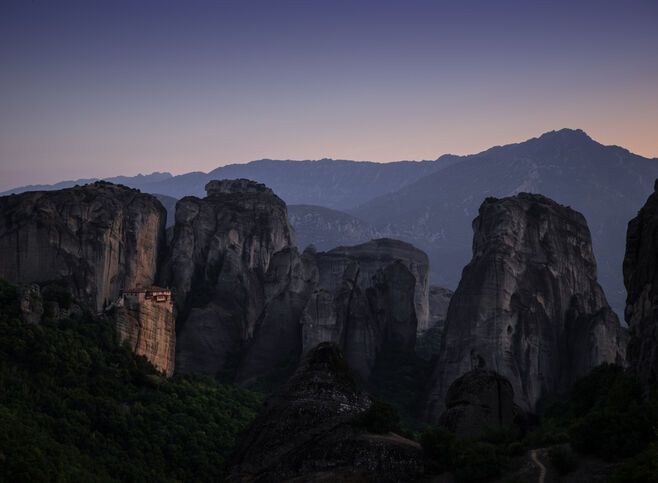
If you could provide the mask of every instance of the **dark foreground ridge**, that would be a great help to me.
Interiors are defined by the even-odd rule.
[[[342,481],[348,478],[360,481],[415,481],[422,470],[421,447],[416,443],[393,433],[373,434],[358,425],[358,418],[366,413],[372,404],[371,399],[359,390],[338,347],[331,343],[323,343],[307,354],[297,371],[276,396],[269,399],[258,417],[244,435],[233,458],[229,481],[281,481],[295,479],[299,481]]]

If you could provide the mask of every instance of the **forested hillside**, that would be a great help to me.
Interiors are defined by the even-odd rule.
[[[58,481],[216,481],[222,478],[226,459],[235,444],[236,435],[251,421],[261,401],[259,395],[228,385],[222,385],[210,379],[176,377],[168,380],[156,373],[152,366],[117,343],[114,328],[110,322],[83,315],[37,325],[22,322],[15,287],[0,280],[0,435],[0,481],[52,481],[56,474]]]

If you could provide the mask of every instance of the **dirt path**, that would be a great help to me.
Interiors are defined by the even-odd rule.
[[[539,477],[538,479],[538,483],[545,483],[546,474],[547,472],[546,468],[543,463],[539,460],[536,449],[531,450],[531,458],[534,463],[539,467],[540,471]]]

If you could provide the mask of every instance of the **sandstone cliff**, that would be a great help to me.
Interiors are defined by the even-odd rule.
[[[623,362],[626,337],[596,280],[596,264],[592,251],[590,234],[584,216],[541,196],[523,193],[511,198],[485,200],[474,223],[473,259],[464,269],[461,282],[450,303],[438,362],[432,378],[432,387],[427,408],[427,416],[436,420],[444,407],[445,395],[451,383],[461,375],[475,368],[487,368],[495,371],[511,381],[517,403],[525,410],[533,411],[541,397],[565,393],[575,379],[584,375],[593,367],[604,362]]]
[[[415,481],[422,471],[422,453],[418,444],[394,434],[372,434],[355,424],[356,418],[364,413],[372,403],[369,397],[358,389],[338,348],[331,343],[324,343],[308,353],[293,376],[282,388],[279,393],[268,400],[261,413],[244,434],[239,443],[229,470],[229,481]]]
[[[295,248],[286,248],[273,255],[263,283],[265,305],[256,325],[253,336],[248,342],[240,362],[237,379],[241,384],[248,384],[257,379],[267,379],[267,386],[272,387],[284,382],[297,365],[302,352],[302,341],[300,321],[303,311],[318,280],[318,271],[314,252],[307,250],[300,256]]]
[[[207,198],[185,197],[177,203],[175,224],[168,266],[169,277],[180,313],[177,352],[177,367],[180,372],[216,375],[226,371],[234,371],[245,341],[252,337],[265,303],[264,278],[274,254],[293,245],[293,237],[288,222],[285,203],[268,188],[258,183],[243,179],[212,181],[206,185]]]
[[[367,379],[378,355],[384,351],[413,352],[418,325],[416,314],[418,310],[428,318],[427,256],[407,243],[386,239],[376,240],[354,247],[342,247],[322,254],[310,249],[300,255],[295,247],[284,204],[268,187],[248,180],[226,180],[208,183],[206,199],[189,197],[179,201],[167,270],[180,312],[176,362],[178,371],[222,376],[249,385],[288,378],[303,353],[326,341],[336,342],[345,353],[348,361],[362,378]]]
[[[343,274],[345,266],[353,260],[358,260],[359,268],[359,284],[364,290],[376,284],[374,276],[377,271],[398,260],[411,272],[415,279],[414,300],[416,316],[418,323],[418,331],[423,331],[429,328],[429,283],[428,279],[429,263],[427,255],[422,251],[410,244],[402,241],[388,238],[379,238],[359,245],[338,247],[326,252],[326,263],[330,265],[329,269],[322,272],[322,285],[327,288],[332,289],[342,280],[334,274]]]
[[[140,289],[124,293],[119,304],[113,311],[113,319],[115,320],[119,339],[128,343],[133,352],[143,356],[159,370],[167,376],[173,376],[176,339],[174,309],[170,291],[153,287],[145,290]]]
[[[367,380],[378,356],[387,352],[412,353],[415,347],[417,327],[416,309],[420,305],[427,308],[427,298],[415,297],[419,284],[411,269],[420,277],[427,274],[427,264],[422,265],[424,254],[406,243],[385,239],[372,241],[356,247],[343,247],[316,255],[319,277],[318,287],[312,293],[301,317],[303,350],[308,351],[321,342],[336,342],[343,351],[350,366],[362,379]]]
[[[29,192],[0,198],[0,276],[16,283],[56,282],[68,288],[76,299],[94,310],[99,311],[108,303],[114,301],[124,287],[149,286],[155,281],[158,262],[163,244],[166,213],[163,207],[153,196],[125,187],[104,182],[98,182],[90,185],[48,192]]]
[[[631,367],[643,383],[648,384],[658,382],[658,286],[656,282],[658,275],[658,240],[655,235],[658,229],[658,180],[654,191],[636,217],[628,223],[626,252],[623,267],[625,284],[627,291],[627,301],[625,317],[630,329],[630,338],[627,355]]]

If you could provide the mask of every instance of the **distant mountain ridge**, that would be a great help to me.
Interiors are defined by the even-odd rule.
[[[540,193],[583,213],[588,221],[599,266],[599,279],[613,308],[621,314],[625,296],[621,273],[626,224],[653,190],[653,182],[658,176],[658,159],[644,158],[618,146],[605,146],[593,140],[581,129],[561,129],[518,143],[495,147],[479,153],[465,156],[445,155],[433,161],[403,161],[388,163],[323,159],[314,161],[298,161],[266,159],[220,167],[208,173],[196,172],[173,176],[168,173],[112,178],[108,180],[155,194],[166,202],[171,224],[173,199],[189,195],[203,196],[205,184],[212,179],[247,178],[266,184],[289,205],[315,205],[291,209],[292,223],[302,244],[316,243],[327,249],[330,244],[350,244],[372,234],[403,239],[425,250],[430,255],[432,283],[454,288],[470,255],[472,221],[481,202],[488,196],[504,197],[523,192]],[[37,189],[55,189],[85,182],[78,180],[47,186],[18,188],[2,194]]]
[[[347,213],[319,206],[307,205],[288,205],[288,218],[295,232],[297,246],[302,250],[310,245],[321,251],[326,251],[339,246],[357,245],[379,237],[380,233],[367,223]]]
[[[599,278],[614,309],[623,314],[625,292],[622,281],[622,263],[624,252],[626,224],[635,214],[653,188],[654,181],[658,176],[658,160],[641,157],[619,146],[605,146],[593,140],[582,130],[564,129],[550,132],[524,142],[496,147],[477,154],[463,157],[458,162],[401,189],[368,202],[349,212],[369,223],[388,236],[401,238],[416,244],[430,255],[432,282],[454,288],[470,255],[471,239],[471,224],[481,202],[489,196],[503,197],[525,192],[542,194],[583,213],[591,229],[595,253],[599,266]]]
[[[193,172],[175,176],[168,173],[156,173],[131,177],[122,176],[105,180],[153,193],[179,198],[190,195],[203,196],[206,183],[214,179],[233,179],[246,178],[263,183],[270,187],[288,204],[308,204],[343,210],[355,207],[376,197],[399,189],[459,160],[457,156],[447,155],[433,161],[402,161],[386,163],[327,159],[299,161],[263,159],[243,164],[233,164],[219,167],[207,173]],[[0,194],[3,195],[31,190],[59,189],[95,181],[96,179],[68,181],[52,185],[27,186],[13,189]]]
[[[107,178],[83,178],[75,180],[67,180],[52,184],[48,184],[28,185],[11,189],[0,193],[0,197],[11,194],[17,194],[29,191],[46,191],[70,188],[79,185],[84,185],[93,183],[101,180],[110,182],[116,184],[120,184],[139,189],[148,184],[162,181],[172,177],[171,173],[167,172],[155,172],[146,175],[140,174],[133,176],[119,176]]]

